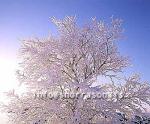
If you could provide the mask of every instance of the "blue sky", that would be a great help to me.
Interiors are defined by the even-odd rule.
[[[131,57],[131,59],[133,66],[132,68],[128,70],[130,75],[131,72],[137,72],[142,74],[142,79],[150,81],[150,68],[149,70],[150,64],[150,0],[0,0],[0,53],[1,57],[15,58],[15,57],[20,46],[20,39],[22,39],[36,36],[37,37],[46,37],[50,32],[55,33],[56,30],[54,26],[50,21],[50,17],[54,16],[58,18],[63,18],[68,15],[76,15],[79,24],[81,25],[85,23],[91,19],[91,17],[97,17],[95,18],[108,21],[111,16],[114,15],[114,17],[123,19],[123,27],[125,30],[124,34],[125,38],[119,42],[119,49],[122,54]]]

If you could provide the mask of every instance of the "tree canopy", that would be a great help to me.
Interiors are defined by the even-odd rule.
[[[94,17],[91,21],[91,23],[87,24],[82,27],[77,25],[75,17],[66,17],[62,20],[52,18],[52,22],[56,25],[58,32],[57,36],[52,35],[44,39],[36,38],[24,40],[20,50],[20,56],[23,60],[20,64],[20,68],[17,72],[18,79],[20,82],[28,87],[28,91],[24,94],[20,96],[13,92],[9,93],[10,103],[2,107],[9,116],[11,123],[18,124],[90,124],[94,123],[101,124],[119,124],[122,122],[118,113],[121,113],[122,117],[126,117],[123,123],[130,123],[131,118],[135,115],[140,115],[147,110],[146,106],[150,105],[150,87],[148,83],[140,81],[139,75],[134,75],[127,78],[123,78],[123,69],[129,66],[128,58],[121,55],[120,54],[117,47],[117,43],[122,37],[122,20],[112,18],[109,24],[102,21],[97,21]],[[106,84],[97,83],[100,76],[103,76],[110,79]]]

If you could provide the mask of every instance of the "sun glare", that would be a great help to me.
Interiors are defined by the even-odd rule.
[[[13,89],[19,89],[17,88],[18,86],[18,82],[15,75],[15,71],[17,66],[15,65],[17,65],[15,60],[11,59],[3,58],[5,57],[0,57],[0,101],[5,101],[5,97],[3,93]]]
[[[0,58],[0,90],[1,92],[9,90],[13,88],[16,88],[17,86],[17,80],[15,74],[16,65],[15,61],[10,59],[11,60],[5,59]]]

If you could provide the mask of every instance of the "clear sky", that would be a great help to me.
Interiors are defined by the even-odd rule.
[[[125,38],[119,43],[119,47],[120,51],[123,55],[127,55],[131,57],[131,60],[134,65],[130,71],[141,73],[144,80],[150,81],[150,68],[149,70],[150,64],[150,0],[0,0],[0,57],[7,58],[11,60],[16,57],[17,51],[20,46],[20,42],[19,39],[27,38],[35,36],[38,37],[46,37],[51,30],[52,33],[56,31],[54,25],[50,21],[49,17],[54,16],[58,18],[63,18],[68,15],[76,15],[79,24],[81,25],[87,21],[92,17],[96,17],[98,19],[102,19],[108,21],[110,16],[114,15],[114,17],[123,19],[123,27],[125,30],[124,34]]]

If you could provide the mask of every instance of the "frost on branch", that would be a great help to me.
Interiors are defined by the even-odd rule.
[[[55,23],[59,30],[59,37],[55,38],[56,37],[51,37],[43,40],[37,39],[33,39],[24,41],[21,51],[21,57],[23,57],[23,61],[21,65],[23,69],[23,72],[20,72],[24,75],[22,81],[36,86],[40,83],[45,84],[51,84],[58,83],[56,84],[69,83],[84,83],[88,85],[91,85],[93,78],[99,75],[107,75],[121,71],[123,67],[126,67],[127,63],[126,58],[119,55],[116,45],[116,41],[119,37],[121,32],[120,25],[121,25],[119,20],[113,20],[111,25],[109,26],[102,22],[98,22],[94,19],[91,24],[82,28],[78,27],[75,23],[75,18],[71,17],[67,17],[63,20],[59,20],[53,19],[54,25]]]
[[[80,28],[76,23],[75,17],[66,17],[64,20],[58,20],[52,17],[52,21],[58,29],[59,33],[57,37],[52,36],[44,39],[37,39],[39,38],[25,40],[22,45],[20,52],[20,56],[22,57],[22,63],[20,63],[21,69],[17,71],[19,81],[24,84],[29,88],[28,92],[20,97],[10,97],[11,99],[10,103],[2,108],[8,113],[11,121],[15,124],[53,124],[57,123],[64,124],[70,124],[109,123],[113,124],[120,123],[118,113],[123,113],[127,118],[127,124],[133,115],[139,114],[146,110],[145,106],[150,104],[149,101],[149,97],[150,93],[149,84],[145,83],[141,83],[138,76],[132,76],[124,80],[120,86],[112,80],[117,77],[119,72],[128,65],[127,58],[120,55],[117,48],[116,43],[121,37],[122,30],[121,25],[121,20],[113,18],[111,23],[107,24],[102,21],[98,22],[96,19],[92,19],[91,23]],[[77,97],[69,98],[47,99],[44,98],[40,99],[34,99],[35,93],[40,91],[49,92],[57,92],[62,95],[63,95],[67,92],[75,94],[80,93],[86,94],[91,93],[99,94],[107,97],[95,98]],[[99,76],[103,76],[110,77],[112,83],[102,85],[97,83],[97,86],[93,86]]]

